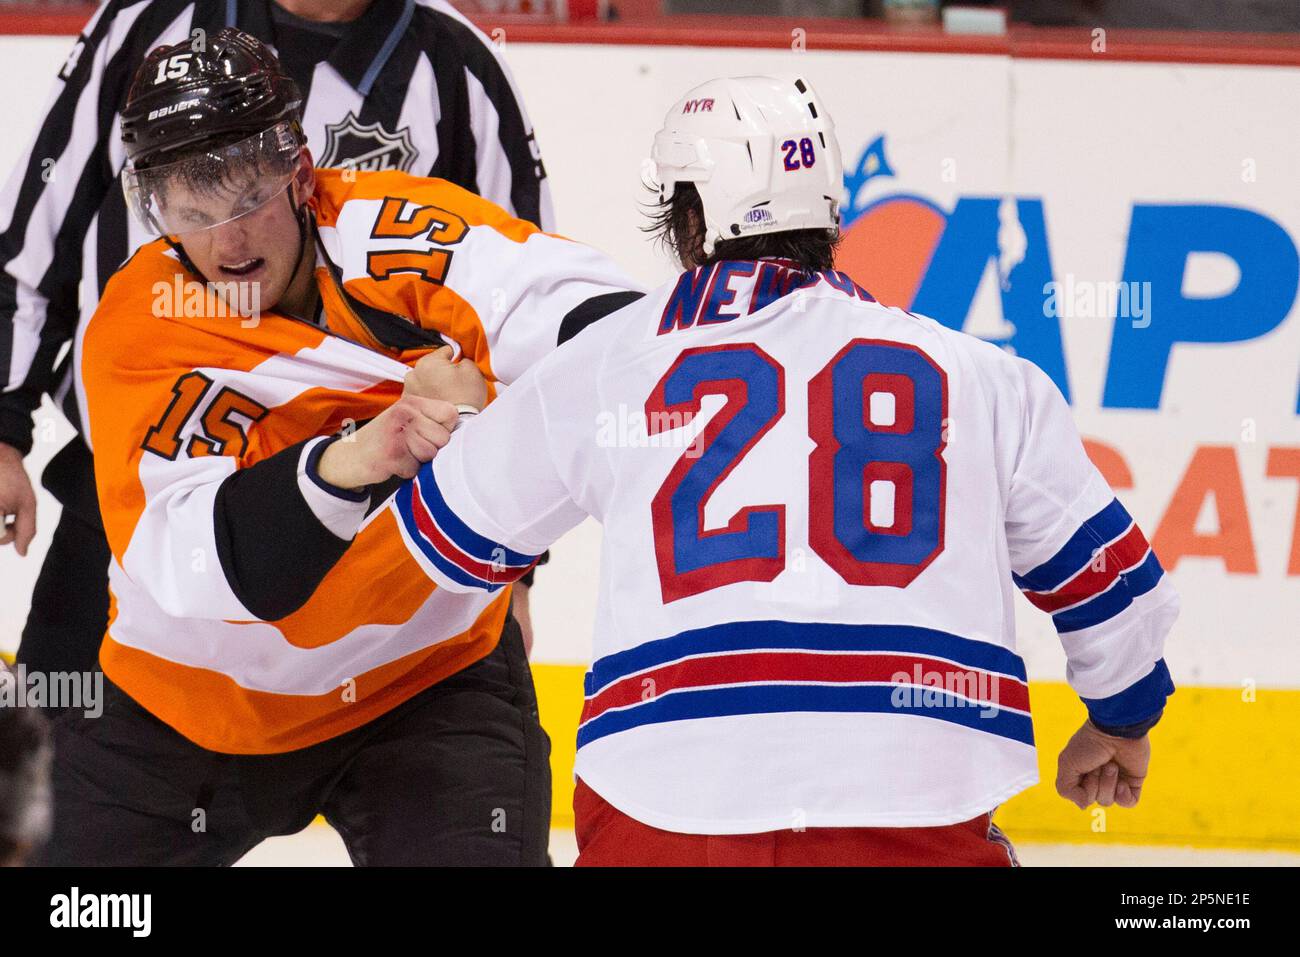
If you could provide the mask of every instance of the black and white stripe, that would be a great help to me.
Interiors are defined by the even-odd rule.
[[[267,0],[107,0],[87,26],[63,67],[42,126],[0,194],[0,439],[26,452],[31,446],[32,413],[44,392],[54,396],[75,426],[84,433],[84,393],[78,377],[80,334],[109,278],[145,237],[129,218],[116,178],[125,159],[118,139],[118,115],[137,66],[151,48],[232,23],[275,46],[276,33]],[[376,123],[394,135],[403,130],[417,153],[410,171],[447,178],[550,230],[554,228],[549,193],[531,126],[509,74],[490,41],[443,0],[376,0],[308,77],[295,77],[305,92],[304,127],[315,156],[323,157],[327,127],[352,114],[361,125]]]

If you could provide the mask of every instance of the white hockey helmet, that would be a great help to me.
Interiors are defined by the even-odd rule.
[[[662,203],[671,198],[678,183],[693,182],[701,197],[706,227],[704,254],[711,254],[717,241],[780,231],[838,227],[843,174],[841,156],[832,121],[811,85],[801,77],[750,76],[714,79],[691,90],[668,112],[663,129],[655,137],[652,153]]]

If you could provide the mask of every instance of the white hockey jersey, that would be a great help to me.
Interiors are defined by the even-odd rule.
[[[747,833],[794,827],[917,826],[952,824],[986,812],[1038,780],[1026,676],[1014,635],[1014,588],[1053,615],[1068,662],[1067,678],[1099,724],[1131,727],[1158,716],[1173,688],[1161,654],[1178,602],[1146,540],[1087,457],[1060,391],[1035,365],[922,317],[878,304],[842,272],[803,275],[786,262],[723,262],[692,271],[596,325],[534,367],[448,445],[391,503],[412,551],[442,588],[495,590],[589,513],[605,530],[594,649],[578,741],[576,774],[616,808],[653,827],[687,833]]]

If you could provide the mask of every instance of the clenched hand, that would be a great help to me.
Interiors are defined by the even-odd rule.
[[[1073,736],[1059,756],[1056,788],[1059,794],[1082,809],[1095,802],[1103,807],[1117,804],[1122,807],[1134,807],[1138,802],[1148,769],[1151,750],[1148,735],[1138,739],[1117,738],[1104,734],[1088,721]]]
[[[24,468],[22,455],[12,447],[0,442],[0,546],[13,543],[19,555],[25,557],[36,532],[36,499],[31,482]]]
[[[476,365],[467,359],[451,362],[453,351],[450,346],[444,346],[420,359],[407,375],[404,382],[404,395],[415,395],[427,398],[441,399],[454,404],[467,404],[481,411],[487,400],[486,380]]]
[[[337,487],[354,490],[385,481],[394,476],[410,479],[416,475],[421,465],[433,459],[438,449],[446,445],[459,416],[455,406],[447,401],[407,394],[356,432],[331,444],[322,455],[318,467],[319,478]]]

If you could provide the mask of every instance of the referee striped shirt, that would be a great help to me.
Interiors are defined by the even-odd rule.
[[[237,26],[273,46],[304,92],[303,125],[317,165],[373,170],[394,169],[448,179],[551,231],[553,226],[549,192],[532,127],[508,71],[489,40],[443,0],[375,0],[360,18],[348,24],[321,25],[296,18],[265,0],[107,0],[89,22],[60,71],[44,122],[11,174],[0,199],[0,440],[26,453],[32,445],[32,414],[43,393],[50,394],[84,435],[84,389],[79,379],[81,336],[106,283],[131,252],[149,238],[129,216],[117,179],[126,157],[119,140],[119,112],[137,68],[152,47],[205,37],[223,26]]]

